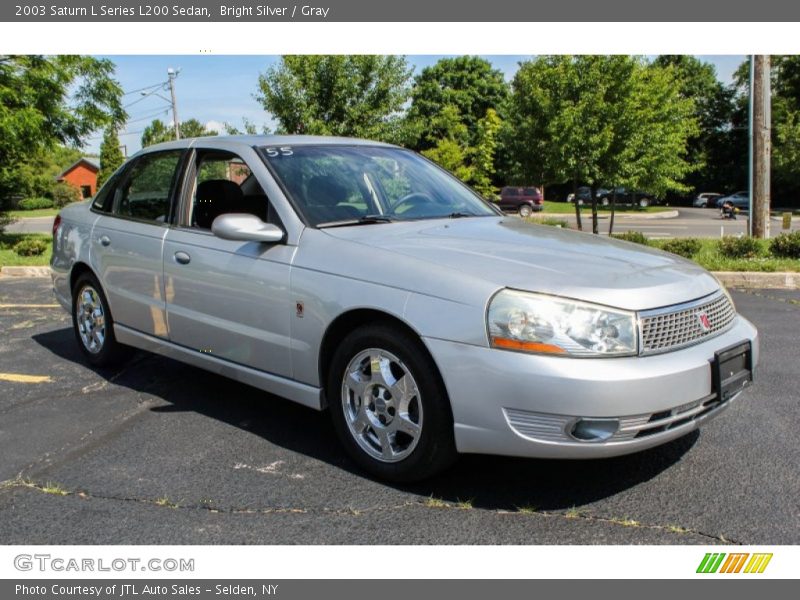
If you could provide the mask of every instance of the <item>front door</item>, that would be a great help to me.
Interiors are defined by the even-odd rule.
[[[164,263],[166,310],[171,341],[201,353],[281,376],[291,377],[290,322],[294,305],[290,301],[290,266],[295,246],[224,240],[216,237],[210,231],[214,218],[225,213],[251,213],[266,221],[275,219],[266,196],[247,165],[237,156],[227,151],[198,149],[195,156],[184,213],[179,218],[179,227],[169,230],[164,241]]]

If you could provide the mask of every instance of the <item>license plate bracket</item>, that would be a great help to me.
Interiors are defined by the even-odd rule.
[[[750,385],[753,381],[752,344],[748,341],[739,343],[716,352],[712,364],[712,378],[713,390],[720,403],[724,403]]]

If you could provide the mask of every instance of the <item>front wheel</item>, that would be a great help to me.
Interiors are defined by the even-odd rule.
[[[526,204],[521,204],[518,210],[520,217],[525,218],[526,218],[530,217],[533,211],[532,207],[530,205]]]
[[[640,208],[646,208],[650,205],[650,201],[651,202],[649,198],[641,198],[638,203]]]
[[[385,325],[372,325],[359,328],[346,337],[335,352],[328,376],[327,393],[334,427],[348,454],[365,470],[378,477],[394,481],[416,481],[432,476],[449,466],[456,458],[452,417],[446,392],[436,369],[420,341],[402,330]]]
[[[97,279],[91,273],[84,273],[78,277],[72,291],[72,313],[74,333],[80,349],[88,361],[92,365],[100,367],[111,366],[123,361],[130,355],[132,349],[117,342],[113,331],[113,321],[105,295]]]

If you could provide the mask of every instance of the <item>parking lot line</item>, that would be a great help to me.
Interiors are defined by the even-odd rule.
[[[30,375],[10,373],[0,373],[0,381],[5,381],[19,383],[44,383],[52,381],[51,377],[46,375]]]
[[[59,308],[62,306],[59,304],[0,304],[0,309],[6,309],[29,308]]]

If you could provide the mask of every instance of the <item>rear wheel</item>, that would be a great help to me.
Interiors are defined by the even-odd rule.
[[[641,198],[638,203],[639,207],[642,208],[646,208],[650,205],[651,201],[649,198]]]
[[[519,214],[522,218],[526,218],[530,217],[533,211],[532,207],[528,204],[524,204],[520,205],[518,210]]]
[[[73,329],[80,349],[88,361],[93,365],[101,367],[114,365],[128,358],[131,352],[130,347],[117,343],[113,328],[113,321],[105,295],[96,278],[91,273],[84,273],[78,277],[72,291],[72,309]]]
[[[430,477],[450,465],[456,458],[452,418],[446,392],[434,365],[418,339],[400,329],[384,325],[370,325],[355,330],[344,339],[335,353],[328,376],[327,393],[334,427],[347,452],[359,466],[376,476],[393,481],[413,481]]]
[[[607,207],[610,203],[609,198],[607,197],[602,197],[600,201],[600,204],[605,207]]]

